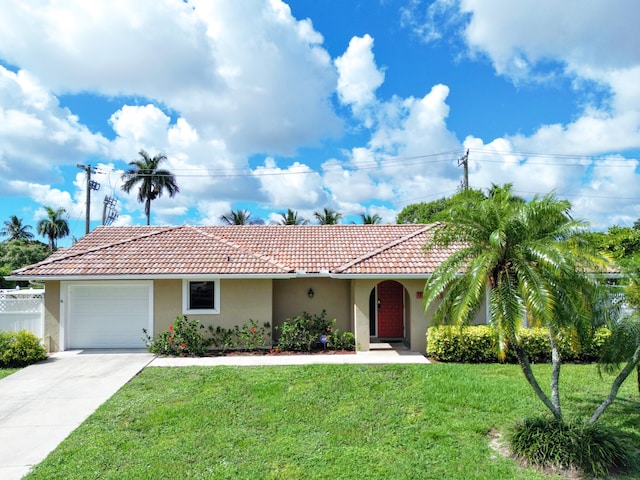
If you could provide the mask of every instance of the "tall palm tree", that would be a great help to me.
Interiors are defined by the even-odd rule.
[[[133,166],[122,175],[123,184],[121,189],[128,194],[135,186],[139,186],[137,198],[140,203],[144,203],[144,209],[147,221],[147,225],[150,225],[150,215],[151,201],[162,196],[163,192],[166,190],[172,198],[180,191],[174,174],[167,170],[159,168],[159,164],[168,158],[163,154],[159,154],[151,158],[146,151],[140,149],[139,153],[140,159],[128,163]]]
[[[338,224],[339,220],[342,218],[342,214],[334,210],[325,207],[322,212],[317,212],[319,211],[314,212],[314,216],[320,225],[329,225]]]
[[[264,223],[262,219],[250,220],[251,214],[247,209],[243,210],[239,209],[237,210],[232,210],[225,214],[221,215],[220,219],[227,225],[256,225]]]
[[[0,235],[8,236],[8,241],[21,239],[26,240],[32,240],[34,236],[31,232],[27,231],[33,228],[29,225],[23,225],[22,220],[15,215],[12,215],[9,221],[5,221],[4,224],[5,227],[0,231]]]
[[[380,224],[382,220],[382,218],[377,214],[370,215],[370,214],[363,213],[359,216],[361,216],[362,222],[364,224]]]
[[[436,270],[425,285],[424,298],[425,308],[435,305],[434,321],[441,323],[469,324],[483,304],[484,298],[488,299],[490,322],[498,336],[500,348],[506,345],[514,351],[526,379],[538,397],[557,419],[562,420],[559,390],[560,357],[557,344],[560,336],[572,338],[589,338],[596,324],[608,320],[615,310],[608,301],[611,296],[594,272],[600,271],[608,265],[607,260],[580,235],[586,227],[586,223],[569,217],[570,204],[551,195],[534,198],[529,204],[514,197],[508,185],[481,201],[473,200],[466,201],[464,196],[446,212],[445,222],[436,226],[431,247],[458,247]],[[548,329],[552,355],[551,398],[540,388],[519,338],[519,328],[530,320]]]
[[[48,206],[44,206],[48,217],[40,220],[37,225],[37,233],[49,239],[49,249],[52,251],[56,249],[56,240],[67,236],[70,232],[67,220],[63,216],[67,211],[63,208],[54,209]]]
[[[302,218],[298,216],[298,212],[290,209],[288,209],[286,213],[280,213],[281,218],[278,222],[278,224],[283,225],[306,225],[310,222],[306,219]]]

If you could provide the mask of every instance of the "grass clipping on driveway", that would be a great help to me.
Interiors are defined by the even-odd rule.
[[[432,365],[320,365],[277,367],[215,367],[147,368],[109,400],[26,478],[30,479],[332,479],[543,479],[543,474],[496,453],[489,445],[489,432],[508,428],[515,420],[543,411],[516,365],[466,365],[436,364]],[[587,414],[606,390],[610,380],[600,380],[593,365],[567,365],[563,371],[566,409],[574,405],[576,415]],[[639,403],[632,383],[627,381],[608,415],[612,425],[627,429],[633,440],[640,442],[638,416]],[[546,374],[550,367],[543,365],[535,367]]]
[[[21,369],[17,368],[0,368],[0,379],[1,379],[14,373]]]

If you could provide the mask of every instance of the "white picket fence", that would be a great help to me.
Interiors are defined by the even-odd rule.
[[[0,331],[13,331],[28,330],[38,337],[42,339],[44,335],[44,289],[28,289],[26,290],[0,290]]]

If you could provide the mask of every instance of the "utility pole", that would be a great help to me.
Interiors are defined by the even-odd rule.
[[[86,165],[77,164],[77,168],[84,170],[87,175],[86,190],[86,205],[85,228],[85,234],[88,234],[90,230],[90,212],[91,190],[99,190],[100,184],[96,182],[91,180],[91,176],[92,170],[91,165]]]
[[[105,196],[103,204],[102,225],[109,225],[118,217],[118,213],[115,207],[117,200],[113,197],[109,196]]]
[[[462,183],[463,190],[468,190],[469,186],[468,171],[468,167],[469,149],[467,149],[465,155],[461,158],[458,161],[458,166],[462,165],[463,167],[463,185]]]

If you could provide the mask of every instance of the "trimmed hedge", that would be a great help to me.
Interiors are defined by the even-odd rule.
[[[23,330],[16,332],[0,331],[0,368],[11,368],[24,367],[47,358],[46,349],[41,344],[39,338],[29,331]]]
[[[426,336],[427,342],[427,356],[443,362],[470,363],[493,363],[497,362],[518,363],[515,354],[506,344],[504,359],[500,359],[498,353],[498,340],[492,328],[487,325],[479,325],[466,327],[434,326],[428,328]],[[597,359],[602,346],[610,335],[610,331],[604,328],[597,330],[590,345],[578,345],[573,338],[560,338],[559,343],[560,354],[564,362],[591,362]],[[547,363],[551,361],[551,350],[547,330],[542,328],[528,328],[520,330],[520,339],[532,363]]]

